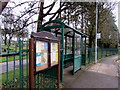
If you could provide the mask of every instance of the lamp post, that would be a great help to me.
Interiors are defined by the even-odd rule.
[[[95,45],[95,63],[97,63],[97,37],[98,25],[98,2],[96,2],[96,32]]]

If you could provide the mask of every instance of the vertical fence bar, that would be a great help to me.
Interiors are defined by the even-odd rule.
[[[101,58],[103,58],[103,49],[101,47]]]
[[[110,55],[111,57],[111,52],[112,50],[110,48]]]
[[[109,56],[111,56],[111,49],[109,49]]]
[[[112,57],[112,48],[110,54]]]
[[[22,81],[23,85],[22,85],[24,88],[24,78],[23,71],[24,73],[23,68],[24,67],[23,64],[24,66],[23,59],[24,55],[23,54],[24,54],[22,50],[23,50],[24,45],[24,41],[22,39],[21,41],[21,51],[22,55],[21,58],[22,56],[21,61],[21,71],[22,69],[21,73],[22,77]]]
[[[86,46],[86,66],[88,63],[88,48]]]
[[[8,56],[6,56],[6,88],[8,88]],[[9,54],[9,43],[8,41],[7,51],[8,49],[7,54]]]
[[[112,48],[111,50],[111,57],[112,55]]]
[[[16,83],[16,77],[15,66],[15,62],[16,56],[14,54],[14,76],[13,74],[14,78],[14,89],[16,86],[15,81]],[[17,46],[16,48],[17,44],[16,42],[14,47],[15,49],[14,53],[15,52],[17,52]]]
[[[58,52],[59,50],[58,55],[58,64],[59,62],[58,67],[58,72],[57,75],[58,73],[57,77],[58,75],[57,80],[57,84],[59,89],[60,77],[60,43],[59,41],[58,48]]]
[[[92,56],[93,58],[92,53],[94,53],[91,47],[90,49],[90,63],[93,61]]]
[[[39,73],[40,79],[40,87],[43,88],[43,73]]]
[[[93,57],[92,59],[93,56],[92,56],[94,52],[91,47],[90,50],[90,63],[94,62],[93,61]]]
[[[85,65],[85,62],[84,59],[81,59],[84,58],[84,54],[83,54],[84,51],[82,52],[82,50],[84,50],[85,46],[84,46],[84,48],[83,47],[82,45],[83,45],[83,38],[82,35],[80,36],[81,37],[80,43],[79,44],[80,44],[80,55],[82,56],[80,57],[80,64],[84,64]],[[82,48],[83,48],[83,49]]]
[[[15,70],[15,54],[14,57],[14,63],[13,61],[14,65],[14,76],[13,74],[14,82],[14,89],[15,87],[15,80],[16,76],[15,73],[16,75]]]
[[[101,59],[101,49],[99,47],[99,59]]]
[[[90,48],[88,48],[88,65],[90,62]]]
[[[113,55],[113,50],[112,48],[111,55]]]
[[[112,55],[114,55],[114,51],[113,49]]]
[[[111,55],[113,55],[113,50],[112,48]]]
[[[26,87],[28,88],[28,52],[26,52],[26,85],[27,83]],[[28,50],[28,40],[26,43],[26,50]]]
[[[109,58],[109,49],[107,49],[107,55]]]
[[[105,49],[106,53],[105,57],[107,57],[107,49]]]
[[[73,53],[74,57],[73,62],[73,73],[74,75],[75,63],[75,56],[76,44],[76,35],[74,31],[74,33],[73,37],[74,35],[73,40]]]
[[[104,49],[102,47],[102,58],[104,58]]]
[[[99,49],[97,47],[97,61],[99,58]]]
[[[39,76],[40,72],[38,75],[38,80],[37,78],[38,82],[38,88],[40,88],[39,82],[40,84],[39,78],[40,80],[40,74]]]
[[[91,57],[93,61],[92,62],[92,63],[95,62],[95,50],[94,52],[95,49],[93,47],[91,53],[92,53],[92,57]]]
[[[89,63],[91,63],[91,48],[89,48]]]
[[[22,65],[21,67],[22,63],[22,52],[21,51],[22,47],[21,49],[22,45],[21,40],[19,40],[19,67],[20,73],[19,71],[20,75],[19,78],[20,76],[20,83],[19,84],[20,88],[23,88],[23,84],[22,71]]]
[[[111,49],[111,55],[114,55],[112,54],[113,50],[114,49]]]
[[[85,39],[84,43],[85,47],[85,50],[84,48],[85,51],[84,50],[85,53],[85,66],[86,64],[86,36]]]
[[[104,57],[106,57],[106,49],[104,49]]]
[[[61,47],[62,51],[61,49],[61,67],[60,65],[61,69],[61,82],[63,82],[63,78],[64,66],[64,28],[63,26],[61,30],[62,34],[62,36],[61,45],[62,43]]]

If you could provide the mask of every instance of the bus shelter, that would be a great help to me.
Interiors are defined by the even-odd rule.
[[[50,32],[56,36],[60,41],[60,80],[63,81],[64,75],[64,68],[69,66],[73,66],[73,74],[77,71],[81,69],[81,65],[85,65],[86,63],[86,37],[88,36],[83,33],[71,27],[60,21],[56,20],[52,20],[52,21],[47,22],[41,26],[41,31],[46,31]]]

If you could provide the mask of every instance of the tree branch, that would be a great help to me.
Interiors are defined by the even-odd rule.
[[[64,7],[61,11],[61,8],[59,8],[49,20],[51,20],[55,17],[57,13],[60,13],[64,10],[68,8],[69,7]]]
[[[36,7],[34,8],[29,10],[20,16],[15,22],[19,21],[20,19],[21,18],[33,10],[37,9],[38,8],[40,7]]]
[[[19,29],[21,30],[25,27],[29,26],[30,24],[37,23],[39,21],[34,21],[27,24],[23,24],[25,25],[21,28]]]
[[[53,3],[43,8],[44,9],[48,8],[53,5]]]
[[[51,5],[51,6],[45,15],[46,17],[48,15],[54,6],[55,4],[55,3],[54,1]],[[44,8],[43,7],[43,9],[44,9]]]
[[[31,2],[32,1],[27,1],[22,3],[21,3],[12,8],[11,10],[15,8],[24,4],[27,3]],[[35,3],[34,3],[35,5],[38,1]]]

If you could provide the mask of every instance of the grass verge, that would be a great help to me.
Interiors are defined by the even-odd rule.
[[[15,86],[15,87],[19,87],[19,84],[21,84],[19,83],[20,82],[20,76],[21,76],[20,74],[20,69],[18,69],[14,71],[10,71],[10,72],[8,72],[8,81],[7,82],[8,82],[8,86],[11,87]],[[6,73],[0,74],[0,84],[2,87],[5,87],[6,86],[6,75],[7,75]],[[28,78],[26,78],[28,75],[27,75],[28,72],[26,67],[23,68],[23,74],[22,74],[22,78],[24,79],[23,81],[24,84],[26,82],[26,79],[28,79]],[[25,79],[26,78],[26,79]]]

